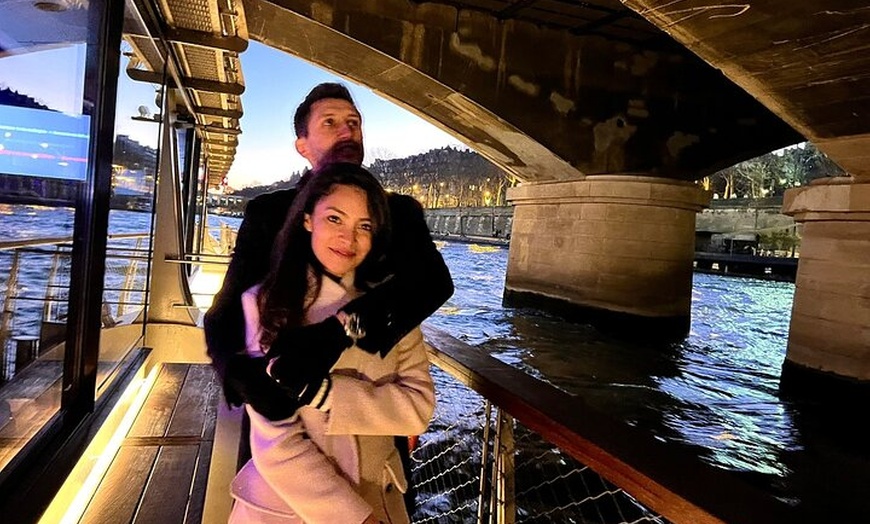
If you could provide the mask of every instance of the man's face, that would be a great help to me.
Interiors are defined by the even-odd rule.
[[[315,170],[326,162],[347,162],[361,165],[363,158],[363,143],[361,117],[354,105],[347,100],[327,98],[319,100],[312,105],[307,125],[308,136],[296,138],[296,150],[307,160]]]

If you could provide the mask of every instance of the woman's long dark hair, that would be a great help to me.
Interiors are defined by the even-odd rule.
[[[325,271],[313,252],[311,244],[311,233],[304,228],[305,214],[312,214],[315,206],[321,199],[332,193],[337,185],[345,185],[359,188],[366,194],[373,229],[371,250],[355,272],[355,284],[360,288],[365,288],[365,283],[378,281],[390,233],[390,221],[386,193],[375,177],[366,170],[354,164],[344,163],[334,163],[308,174],[299,188],[273,248],[270,269],[259,290],[258,305],[262,330],[260,342],[262,347],[269,348],[281,328],[301,326],[306,311],[320,291],[320,277]],[[317,278],[309,278],[309,267],[313,268]]]

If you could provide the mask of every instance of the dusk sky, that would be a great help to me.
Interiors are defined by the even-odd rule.
[[[244,113],[236,158],[228,177],[230,186],[237,188],[257,184],[267,184],[287,178],[295,171],[303,169],[308,164],[295,151],[292,117],[296,107],[313,86],[323,81],[338,81],[348,85],[363,116],[367,163],[377,158],[399,158],[446,146],[464,147],[458,140],[409,112],[362,87],[289,55],[252,41],[247,51],[241,55],[242,67],[246,88],[242,98]],[[6,87],[35,98],[53,109],[73,114],[80,114],[82,85],[70,79],[83,77],[84,59],[84,45],[61,48],[7,57],[0,60],[0,87]],[[157,124],[133,121],[131,117],[139,114],[138,107],[145,105],[151,113],[157,113],[154,88],[149,84],[134,82],[122,73],[119,88],[117,131],[151,147],[157,147]],[[126,67],[127,59],[122,58],[122,67]]]
[[[313,86],[323,81],[338,81],[348,85],[363,116],[366,163],[378,158],[400,158],[447,145],[461,146],[459,141],[418,117],[362,87],[329,73],[302,60],[255,42],[251,42],[248,49],[241,57],[246,90],[242,97],[244,113],[241,123],[243,133],[239,138],[239,147],[229,178],[230,186],[238,187],[254,182],[269,183],[285,178],[291,173],[307,166],[305,160],[297,154],[293,145],[295,138],[292,125],[292,117],[298,105]]]

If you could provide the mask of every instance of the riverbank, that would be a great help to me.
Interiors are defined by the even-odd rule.
[[[509,247],[510,240],[506,238],[498,238],[482,236],[457,235],[443,234],[436,234],[432,233],[432,238],[437,241],[455,242],[471,244],[478,244],[498,246]]]
[[[709,274],[738,277],[745,277],[765,280],[794,283],[796,278],[798,258],[789,257],[760,256],[705,252],[697,251],[693,263],[695,272]],[[497,238],[484,236],[439,234],[432,233],[432,238],[437,242],[454,242],[492,246],[509,247],[511,241],[506,238]]]

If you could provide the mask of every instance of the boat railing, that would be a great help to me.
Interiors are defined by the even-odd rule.
[[[0,319],[0,346],[3,350],[1,383],[10,379],[51,346],[63,341],[65,331],[66,307],[70,284],[69,276],[73,237],[49,237],[0,242],[0,293],[2,308]],[[146,304],[147,265],[150,259],[149,233],[125,233],[109,235],[107,240],[106,271],[101,318],[104,327],[110,327],[137,315]]]
[[[7,344],[39,346],[57,342],[63,331],[50,326],[63,324],[66,315],[66,304],[69,288],[69,271],[73,238],[69,236],[24,239],[0,242],[0,344],[0,348],[7,348]],[[147,293],[148,264],[151,256],[150,233],[146,232],[109,234],[107,238],[106,273],[104,288],[101,320],[104,327],[112,327],[120,323],[131,322],[146,305]],[[205,234],[207,247],[203,252],[166,261],[193,265],[227,266],[237,232],[226,223],[208,229]],[[4,357],[4,369],[0,370],[0,383],[12,377],[16,367],[21,368],[27,363],[18,361],[17,366],[6,362]],[[32,354],[31,350],[21,350],[22,354]]]

